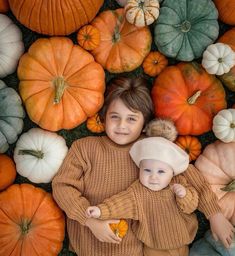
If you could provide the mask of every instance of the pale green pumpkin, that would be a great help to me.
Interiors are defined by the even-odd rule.
[[[183,61],[189,61],[201,57],[204,50],[217,39],[219,32],[219,27],[217,19],[218,17],[218,12],[214,4],[211,0],[166,0],[161,3],[160,14],[157,20],[154,32],[154,39],[159,51],[165,55]]]
[[[23,128],[23,119],[25,115],[25,113],[22,106],[22,102],[20,97],[14,89],[6,86],[4,82],[0,80],[0,153],[2,153],[6,152],[10,144],[14,143],[17,139],[19,133],[20,134]]]

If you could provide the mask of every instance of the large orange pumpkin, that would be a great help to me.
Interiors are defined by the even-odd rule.
[[[11,10],[15,16],[22,24],[30,29],[39,33],[51,35],[67,35],[75,31],[83,25],[87,24],[95,17],[98,12],[104,1],[102,0],[68,0],[64,1],[52,0],[48,1],[42,0],[9,0]]]
[[[9,5],[8,0],[0,0],[0,12],[2,13],[3,12],[4,13],[8,11],[9,9]]]
[[[0,193],[0,255],[29,256],[39,256],[37,255],[46,256],[57,256],[62,248],[65,230],[65,225],[64,216],[62,212],[52,199],[51,195],[40,188],[37,188],[29,184],[14,184],[4,191]]]
[[[150,51],[152,39],[150,31],[148,27],[139,28],[131,24],[126,21],[125,17],[124,8],[118,9],[105,11],[101,13],[90,23],[100,31],[100,42],[99,46],[92,51],[92,55],[93,54],[97,62],[101,64],[107,70],[112,73],[117,73],[128,72],[133,70],[142,64],[144,59]]]
[[[155,80],[152,90],[152,97],[155,109],[156,117],[169,118],[173,120],[180,135],[199,135],[212,129],[212,120],[215,114],[222,109],[226,108],[225,92],[221,82],[213,75],[209,75],[198,63],[184,63],[182,62],[174,66],[166,67]]]
[[[235,0],[214,0],[215,5],[219,13],[219,19],[223,22],[230,25],[235,25]]]
[[[229,188],[228,184],[235,181],[235,142],[225,143],[219,140],[209,145],[207,145],[202,154],[196,159],[195,165],[198,169],[204,176],[211,186],[212,190],[214,191],[217,196],[219,200],[219,204],[225,216],[230,220],[233,225],[235,225],[235,190],[226,189],[227,191],[221,189]]]
[[[83,122],[89,117],[94,115],[101,107],[103,103],[103,95],[105,88],[105,76],[104,71],[101,65],[95,62],[93,56],[78,45],[74,45],[69,38],[61,37],[53,37],[49,39],[39,39],[32,44],[27,53],[21,57],[18,68],[18,76],[20,81],[19,88],[20,94],[26,107],[27,112],[31,120],[43,128],[52,131],[56,131],[62,129],[71,129],[77,126]]]

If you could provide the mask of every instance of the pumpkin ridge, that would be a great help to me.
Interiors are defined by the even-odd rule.
[[[200,34],[205,37],[209,38],[209,39],[214,41],[215,40],[208,35],[209,34],[204,34],[199,30],[196,29],[192,27],[192,29],[190,29]]]
[[[171,37],[172,40],[168,42],[167,42],[164,44],[158,45],[161,47],[168,45],[168,44],[172,43],[172,41],[175,41],[179,36],[182,37],[182,35],[179,31],[178,34],[172,39]],[[165,33],[160,33],[163,34],[171,34],[171,32],[167,32]]]
[[[46,88],[41,90],[34,93],[30,95],[26,98],[23,99],[24,103],[25,102],[32,97],[33,97],[42,92],[49,89],[50,91],[51,89],[51,87],[49,86]]]
[[[24,1],[19,2],[21,3],[16,3],[19,1],[15,1],[15,5],[17,5],[17,8],[14,10],[18,12],[15,13],[15,16],[17,16],[21,15],[22,10],[24,3]],[[10,4],[10,9],[12,7]],[[14,2],[13,5],[14,7]]]
[[[70,8],[74,23],[77,25],[75,26],[78,26],[76,17],[75,17],[73,9],[74,11],[74,9],[78,10],[77,6],[76,4],[72,6],[71,7],[72,2],[71,1],[67,1],[67,0],[66,1],[62,0],[63,1],[66,3],[69,8]],[[66,20],[64,16],[64,15],[63,11],[62,13],[64,20]],[[79,15],[77,16],[79,21],[80,21],[80,19]],[[83,22],[80,22],[81,25]],[[66,34],[69,32],[67,31],[66,31],[67,33]],[[81,0],[80,4],[82,2]],[[84,8],[80,9],[81,10]],[[79,2],[78,3],[79,5]]]

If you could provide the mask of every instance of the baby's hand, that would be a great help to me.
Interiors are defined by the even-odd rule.
[[[86,216],[89,218],[99,218],[101,214],[101,213],[100,209],[96,206],[91,206],[87,208],[86,212]]]
[[[186,190],[184,186],[180,184],[173,184],[171,187],[173,191],[176,195],[177,196],[181,198],[185,197],[186,195]]]

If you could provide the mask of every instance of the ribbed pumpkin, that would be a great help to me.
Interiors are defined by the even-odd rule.
[[[144,59],[150,51],[152,39],[150,31],[148,27],[139,28],[133,25],[126,21],[125,17],[124,8],[113,10],[108,10],[101,13],[93,20],[91,24],[97,28],[100,32],[101,41],[98,47],[94,50],[92,52],[97,62],[101,64],[107,70],[112,73],[118,73],[127,72],[131,71],[140,66]]]
[[[226,108],[225,92],[221,83],[214,75],[210,75],[198,64],[194,62],[190,63],[182,62],[174,66],[170,66],[165,68],[154,81],[154,85],[152,89],[152,97],[155,109],[155,113],[156,117],[169,118],[173,120],[180,135],[199,135],[212,129],[212,120],[215,114],[222,109]]]
[[[230,89],[231,91],[235,92],[235,66],[233,66],[228,73],[223,74],[223,75],[218,77],[226,87]],[[231,28],[233,29],[230,29],[221,36],[217,41],[228,45],[235,51],[235,28]]]
[[[128,230],[128,223],[124,220],[120,220],[119,223],[113,223],[109,224],[110,226],[110,227],[116,236],[121,237],[119,238],[123,238],[126,234]]]
[[[235,0],[214,0],[215,5],[219,13],[219,19],[223,22],[230,25],[235,25]]]
[[[79,45],[86,50],[93,50],[99,45],[100,41],[100,35],[99,30],[94,27],[95,26],[89,25],[85,25],[78,31],[77,36],[77,40]]]
[[[4,154],[0,154],[0,191],[5,189],[14,182],[14,181],[16,177],[16,168],[13,160],[8,156]]]
[[[0,0],[0,12],[3,13],[7,12],[9,9],[9,5],[8,0]]]
[[[8,87],[4,82],[0,80],[0,136],[0,153],[3,153],[7,151],[9,147],[9,144],[11,144],[15,143],[17,139],[19,134],[22,132],[23,126],[24,125],[23,120],[25,116],[25,113],[23,108],[21,99],[17,92],[12,88]]]
[[[102,0],[68,0],[64,1],[52,0],[48,1],[34,0],[9,0],[10,8],[14,15],[23,25],[32,30],[42,34],[53,35],[67,35],[77,30],[83,25],[87,24],[95,17],[98,12],[104,1]]]
[[[79,46],[75,45],[69,38],[61,37],[53,37],[49,39],[39,39],[32,44],[27,53],[21,57],[18,68],[18,76],[20,81],[19,90],[29,116],[31,120],[43,128],[52,131],[56,131],[62,129],[71,129],[77,126],[86,120],[88,116],[93,116],[101,107],[103,103],[103,95],[105,88],[105,76],[104,71],[100,64],[96,63],[92,55]]]
[[[235,180],[235,142],[226,143],[219,141],[217,141],[207,146],[206,147],[201,155],[196,159],[195,165],[198,169],[204,176],[211,186],[212,189],[218,197],[220,206],[225,216],[230,220],[233,225],[235,225],[235,190],[228,185]]]
[[[161,5],[160,14],[156,22],[154,33],[154,39],[159,51],[163,53],[164,55],[184,61],[190,61],[201,56],[206,47],[211,44],[217,39],[219,32],[219,27],[217,19],[218,17],[218,13],[212,1],[210,0],[165,0]]]
[[[87,119],[87,129],[94,133],[99,133],[104,132],[105,128],[104,125],[105,124],[101,122],[99,114],[98,113],[93,116]]]
[[[57,256],[62,248],[65,230],[65,222],[63,213],[53,200],[51,195],[40,188],[35,187],[29,184],[14,184],[4,191],[0,193],[0,255],[29,256]]]
[[[190,161],[192,161],[194,160],[200,155],[201,151],[201,144],[198,138],[197,137],[186,135],[188,136],[178,136],[176,141],[174,142],[189,154]]]

